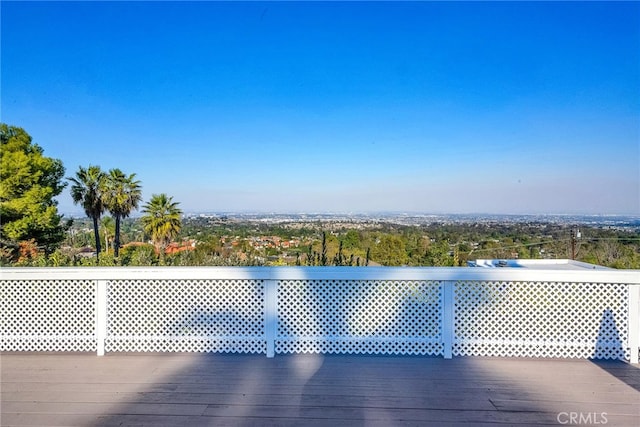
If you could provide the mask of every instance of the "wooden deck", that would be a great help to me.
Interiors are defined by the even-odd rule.
[[[619,362],[594,362],[583,360],[561,360],[481,358],[457,358],[446,360],[440,358],[306,355],[266,357],[258,355],[158,354],[109,354],[103,358],[88,354],[12,354],[1,354],[1,425],[78,426],[218,426],[323,425],[339,426],[452,425],[571,425],[582,424],[638,427],[640,423],[640,368]]]

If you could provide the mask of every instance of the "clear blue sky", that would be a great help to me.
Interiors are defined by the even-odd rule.
[[[93,164],[137,174],[143,185],[145,201],[154,193],[167,192],[186,211],[346,212],[401,211],[440,213],[573,213],[640,214],[640,3],[548,2],[522,3],[469,3],[447,2],[372,3],[70,2],[1,2],[1,121],[25,128],[48,155],[62,160],[70,177],[81,166]],[[76,212],[67,191],[59,199],[62,212]]]

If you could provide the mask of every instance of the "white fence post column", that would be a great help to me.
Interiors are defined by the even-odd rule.
[[[96,320],[97,355],[102,357],[105,353],[105,345],[107,330],[107,280],[97,280],[97,296],[96,301],[97,305]]]
[[[265,333],[267,349],[267,357],[272,359],[275,355],[275,344],[278,324],[277,303],[277,287],[278,281],[276,280],[270,279],[265,281]]]
[[[451,359],[454,339],[454,307],[454,302],[455,294],[454,296],[455,281],[443,281],[443,299],[442,338],[444,347],[443,351],[445,359]]]
[[[628,330],[629,336],[628,340],[630,349],[630,363],[635,364],[639,364],[640,336],[640,285],[636,284],[629,284],[629,319]]]

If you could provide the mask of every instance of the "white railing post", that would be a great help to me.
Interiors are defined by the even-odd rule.
[[[629,322],[628,326],[630,355],[630,363],[635,364],[639,364],[640,336],[640,285],[636,284],[629,284]]]
[[[97,349],[97,356],[103,356],[105,353],[105,345],[107,330],[107,280],[98,280],[96,289],[97,295],[96,301],[97,305],[96,318],[96,327]]]
[[[455,282],[453,281],[443,281],[443,299],[442,338],[444,347],[443,351],[445,359],[451,359],[452,355],[454,336],[454,300],[455,296],[454,294]]]
[[[278,324],[277,313],[277,287],[278,281],[276,280],[270,279],[265,281],[265,334],[267,349],[267,357],[272,359],[275,355],[275,344]]]

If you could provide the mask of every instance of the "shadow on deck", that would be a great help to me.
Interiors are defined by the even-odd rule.
[[[618,426],[637,426],[640,420],[640,368],[620,362],[593,363],[587,360],[565,360],[463,357],[448,360],[425,357],[293,355],[269,359],[261,355],[224,355],[171,353],[159,354],[109,354],[103,358],[85,354],[57,354],[14,353],[1,355],[1,425],[139,426],[306,425],[392,426],[397,425],[571,425],[572,417],[583,424],[606,424]]]

